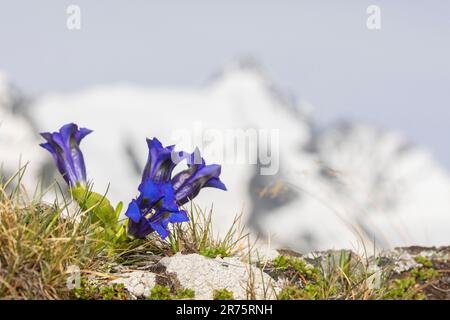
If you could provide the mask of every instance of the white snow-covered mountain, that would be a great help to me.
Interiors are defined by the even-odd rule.
[[[148,88],[123,84],[99,86],[72,93],[48,93],[34,99],[23,114],[0,107],[2,122],[9,117],[27,129],[3,131],[0,126],[1,161],[10,163],[22,152],[32,160],[33,174],[36,178],[45,163],[51,160],[44,150],[37,148],[36,132],[55,130],[65,123],[74,122],[94,130],[82,143],[89,177],[94,183],[96,191],[103,192],[109,186],[108,196],[115,202],[122,201],[127,202],[136,195],[141,171],[147,156],[146,137],[158,137],[165,145],[176,144],[179,149],[191,150],[198,145],[207,163],[222,163],[222,179],[228,187],[228,192],[212,189],[204,189],[195,201],[204,208],[214,205],[214,218],[219,231],[224,232],[237,213],[243,212],[248,224],[254,232],[271,237],[273,243],[299,250],[308,250],[365,246],[373,247],[373,239],[377,245],[385,247],[416,244],[435,245],[450,243],[450,179],[447,172],[425,150],[407,143],[402,135],[392,131],[359,124],[338,124],[316,133],[311,130],[312,124],[311,115],[275,86],[260,68],[247,64],[235,63],[228,66],[204,86],[191,88]],[[28,132],[22,143],[9,143],[6,133],[15,136],[20,132]],[[257,146],[258,161],[253,161],[255,154],[250,146]],[[230,148],[226,140],[243,142]],[[0,89],[0,101],[9,95]],[[26,120],[31,119],[34,129]]]

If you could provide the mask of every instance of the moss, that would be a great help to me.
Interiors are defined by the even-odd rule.
[[[416,258],[415,256],[415,261],[420,264],[424,267],[431,268],[433,267],[433,263],[427,258],[423,256],[417,256]]]
[[[169,288],[165,286],[157,285],[156,285],[151,289],[150,296],[147,298],[150,300],[171,300],[172,296]]]
[[[188,289],[178,289],[175,295],[176,299],[192,299],[195,297],[195,293],[194,290]]]
[[[275,269],[285,271],[293,270],[299,273],[304,276],[308,279],[315,279],[317,280],[320,274],[318,269],[306,263],[304,260],[297,258],[281,255],[273,259],[273,264]]]
[[[167,286],[155,285],[152,289],[148,298],[150,300],[171,300],[188,299],[192,299],[195,297],[195,293],[193,290],[180,288],[175,291],[174,295],[171,291]]]
[[[283,288],[278,295],[278,300],[296,300],[305,299],[304,295],[302,291],[299,287],[292,285]]]
[[[100,287],[99,292],[101,299],[106,300],[129,300],[129,295],[125,288],[123,284],[114,284],[111,286],[106,286]]]
[[[297,286],[299,285],[290,284],[286,285],[279,293],[277,299],[280,300],[315,300],[322,299],[338,294],[338,287],[334,285],[329,286],[322,281],[321,281],[317,283],[310,282],[302,287]]]
[[[82,278],[80,287],[74,289],[72,294],[74,299],[87,300],[129,300],[130,296],[128,292],[125,288],[123,284],[114,284],[110,285],[100,286],[96,283],[92,283]]]
[[[284,276],[289,280],[290,284],[294,284],[295,283],[299,285],[312,284],[311,282],[318,284],[322,281],[323,277],[318,269],[310,265],[301,259],[288,256],[280,255],[272,261],[274,269],[283,272]]]
[[[322,299],[337,292],[337,288],[334,286],[327,283],[324,277],[316,267],[310,265],[302,259],[289,256],[280,255],[272,261],[275,269],[283,272],[288,281],[287,285],[282,290],[278,296],[278,299],[283,300],[308,299]]]
[[[273,261],[274,267],[277,269],[283,270],[287,270],[290,265],[291,265],[290,260],[287,256],[281,255],[279,256],[277,256]]]
[[[425,298],[424,295],[416,291],[415,288],[417,284],[416,278],[411,276],[412,277],[408,277],[401,279],[395,279],[390,286],[388,291],[383,297],[383,299],[404,300],[422,300]]]
[[[229,251],[225,248],[221,247],[210,247],[199,250],[199,254],[200,254],[206,257],[212,258],[216,258],[218,256],[222,257],[226,257],[230,256],[230,255]]]
[[[420,282],[424,282],[435,278],[439,276],[439,274],[433,267],[433,263],[428,259],[422,256],[417,256],[415,259],[417,263],[419,263],[424,267],[417,267],[411,270],[408,277],[400,279],[395,279],[390,285],[388,291],[383,298],[386,299],[400,299],[405,300],[409,299],[420,300],[426,299],[426,295],[425,295],[418,289]]]
[[[431,268],[415,268],[411,271],[411,275],[415,278],[420,280],[423,281],[429,280],[437,277],[439,274],[435,269]]]
[[[224,289],[217,289],[213,291],[213,300],[234,300],[234,297],[233,292],[226,290],[228,289],[222,288]]]

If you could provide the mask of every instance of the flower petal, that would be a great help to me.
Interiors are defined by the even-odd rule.
[[[159,234],[162,239],[164,239],[169,235],[169,231],[164,228],[161,224],[157,223],[150,223],[150,226]]]
[[[206,165],[203,159],[199,160],[197,155],[193,157],[187,169],[179,173],[173,177],[172,182],[175,192],[176,199],[178,204],[182,205],[195,198],[203,187],[213,187],[226,190],[225,185],[219,179],[221,171],[221,166],[216,164]],[[198,154],[198,148],[193,152]],[[195,164],[199,162],[201,164]]]
[[[141,219],[141,212],[138,205],[135,200],[132,200],[130,203],[126,212],[125,215],[130,218],[133,222],[138,223]]]
[[[75,139],[78,144],[79,144],[84,137],[93,132],[94,131],[86,128],[80,128],[75,134]]]
[[[136,223],[130,220],[128,224],[128,231],[127,229],[128,234],[138,239],[142,239],[144,238],[154,231],[149,222],[145,219],[141,219],[138,223]]]
[[[204,186],[204,187],[208,187],[217,188],[222,190],[227,191],[227,189],[224,183],[218,178],[211,178]]]
[[[171,213],[169,218],[169,222],[174,223],[178,223],[190,221],[185,210],[181,210],[180,211]]]
[[[156,183],[151,180],[147,180],[140,184],[139,188],[138,188],[141,193],[140,197],[139,197],[142,202],[145,198],[146,203],[147,201],[148,206],[151,206],[160,200],[164,195],[160,188],[160,185]]]

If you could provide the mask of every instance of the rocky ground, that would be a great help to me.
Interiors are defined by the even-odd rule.
[[[144,299],[173,299],[177,298],[200,299],[391,299],[450,299],[450,247],[409,247],[389,250],[370,257],[362,257],[350,251],[342,250],[309,253],[304,255],[288,250],[278,250],[257,259],[244,254],[240,257],[210,258],[197,254],[176,254],[170,257],[161,257],[149,254],[140,254],[135,263],[126,265],[115,264],[102,276],[91,276],[78,293],[78,298],[90,298],[86,290],[90,286],[108,288],[109,295],[96,295],[95,298]]]

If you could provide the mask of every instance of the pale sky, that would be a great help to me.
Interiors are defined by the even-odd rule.
[[[74,91],[96,84],[123,82],[149,86],[199,86],[216,70],[234,58],[244,55],[252,55],[264,65],[274,80],[301,100],[306,100],[315,107],[315,117],[322,125],[341,119],[353,119],[399,130],[413,141],[428,148],[450,169],[450,24],[450,0],[320,1],[253,1],[169,0],[159,1],[137,0],[70,0],[10,1],[0,0],[0,70],[6,73],[14,83],[26,93],[33,94],[59,90]],[[69,31],[66,26],[66,9],[69,4],[77,4],[81,10],[81,30]],[[366,26],[367,7],[372,4],[381,7],[381,31],[368,30]]]

